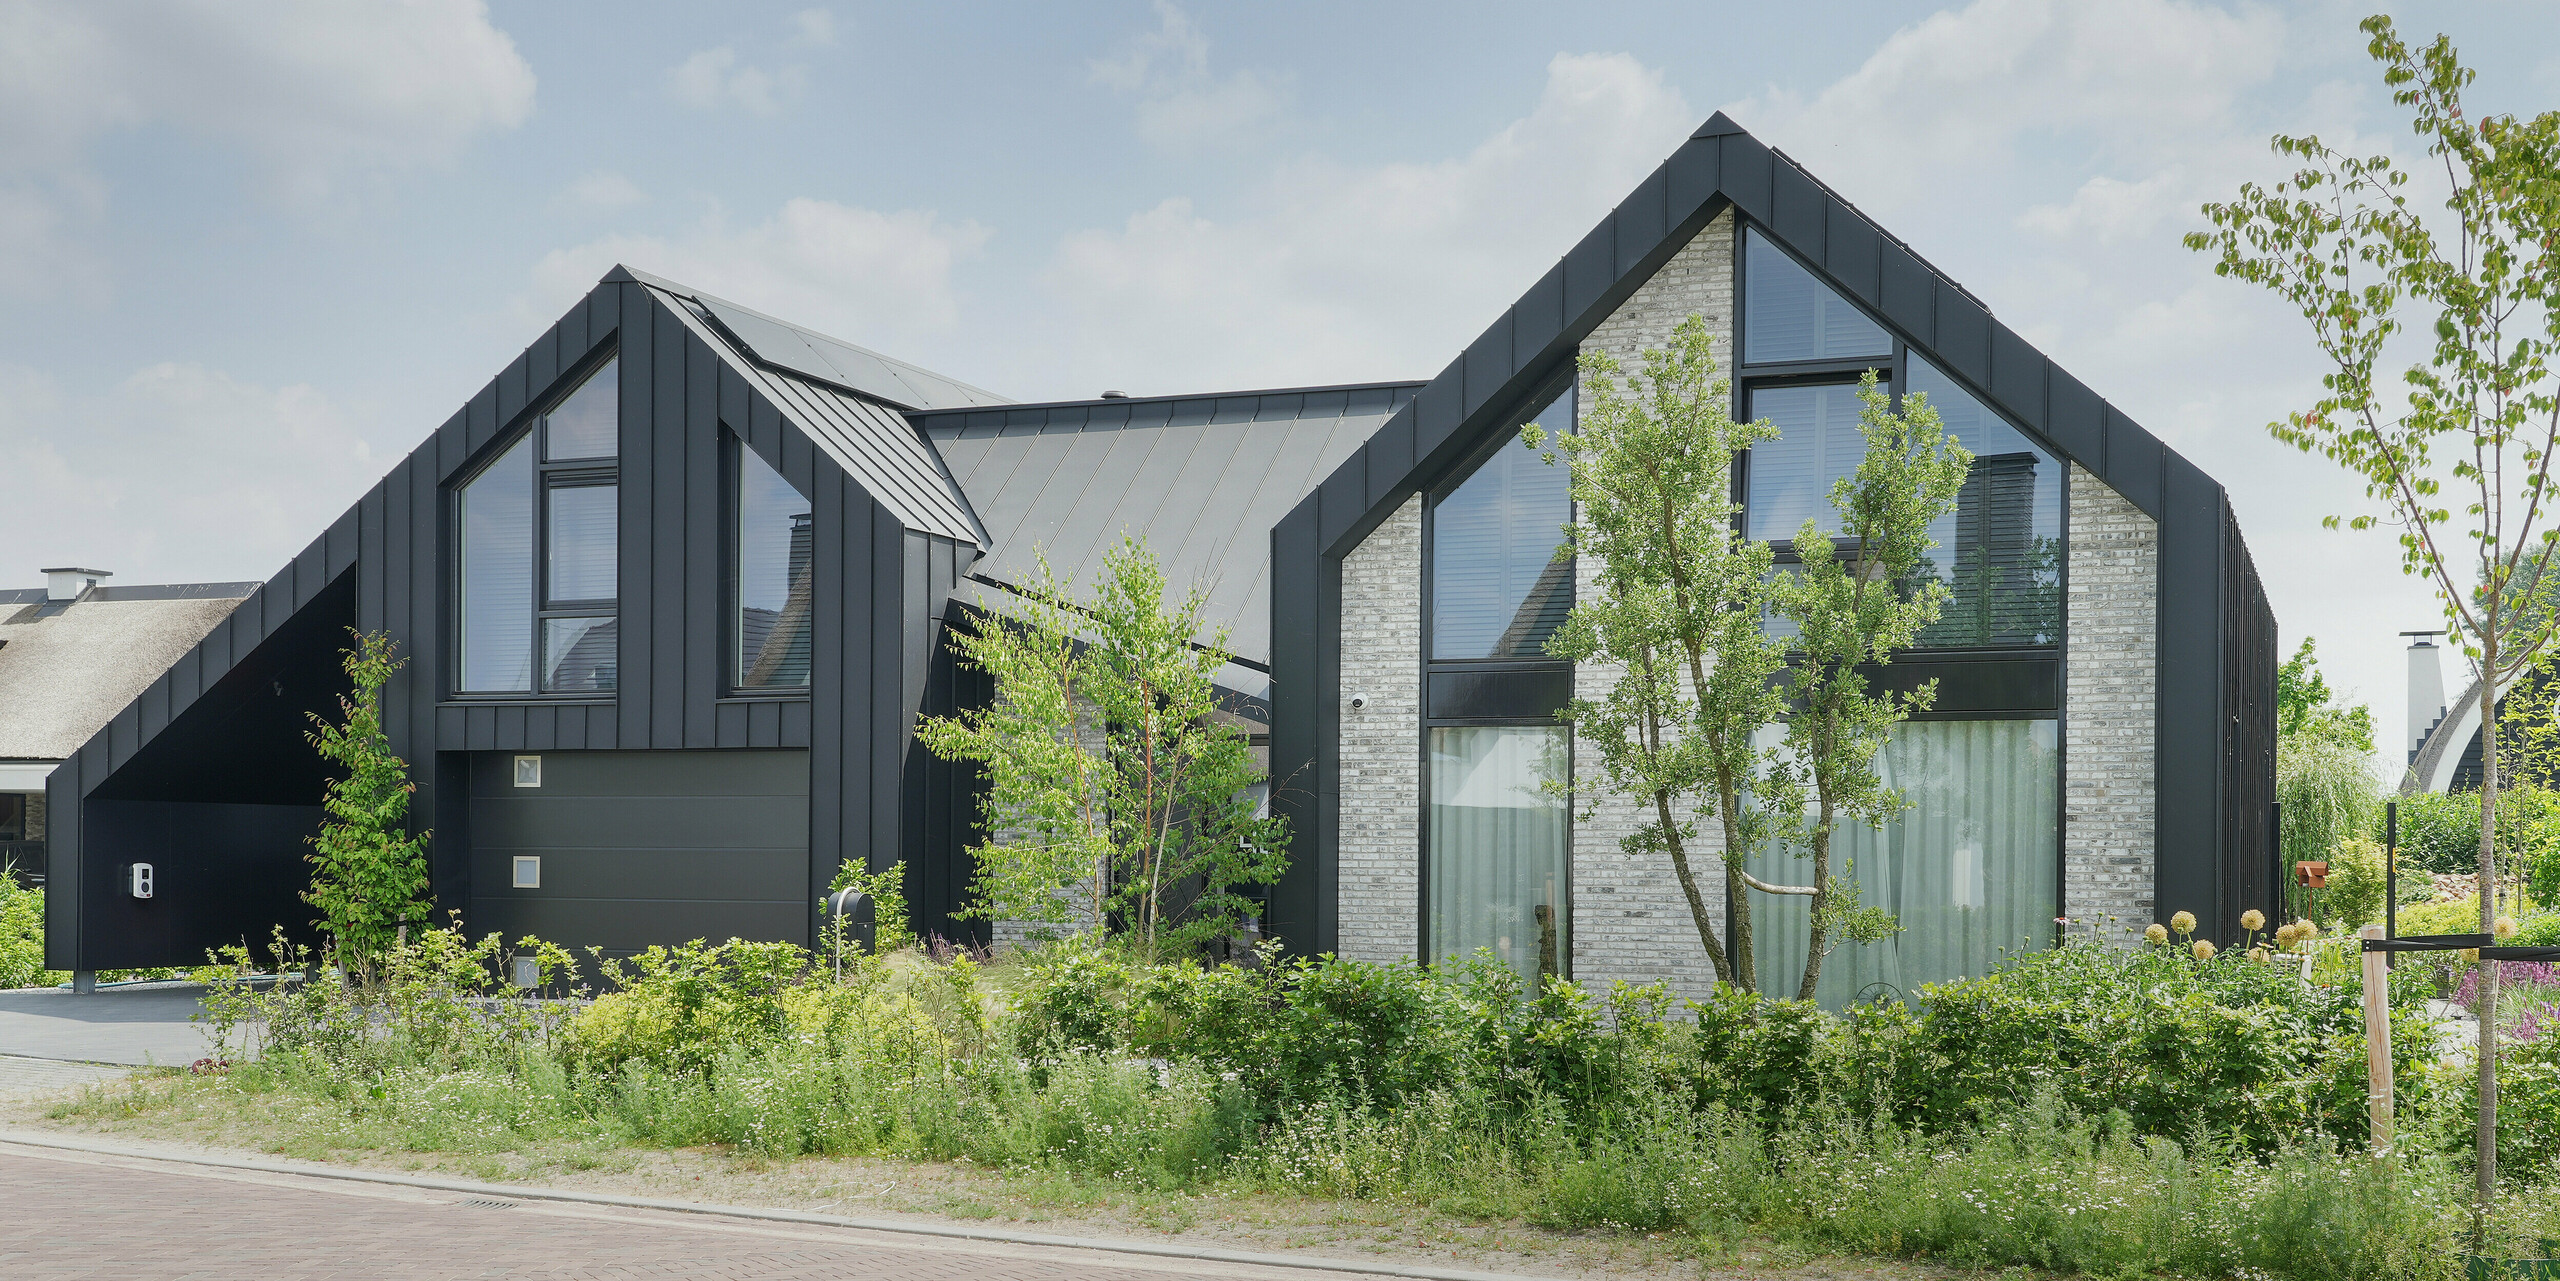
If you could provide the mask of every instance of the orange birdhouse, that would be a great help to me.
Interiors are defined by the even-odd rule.
[[[2296,864],[2297,882],[2304,887],[2311,889],[2325,889],[2330,865],[2325,861],[2301,861]]]

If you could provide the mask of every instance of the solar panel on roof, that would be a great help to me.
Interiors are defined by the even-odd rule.
[[[708,295],[695,295],[695,300],[743,343],[758,360],[805,376],[841,386],[904,408],[935,409],[1005,404],[1005,398],[827,336],[793,326]]]

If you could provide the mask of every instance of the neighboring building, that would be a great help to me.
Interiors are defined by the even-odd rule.
[[[2460,695],[2446,704],[2440,656],[2444,649],[2432,640],[2443,632],[2403,632],[2415,638],[2409,648],[2409,726],[2412,740],[2399,790],[2403,794],[2478,791],[2483,781],[2483,743],[2481,731],[2481,688],[2477,678],[2467,681]],[[2560,686],[2547,676],[2530,673],[2501,691],[2498,702],[2503,716],[2514,698],[2523,697],[2527,707],[2543,705],[2560,696]],[[2512,784],[2519,767],[2537,771],[2541,767],[2517,761],[2509,730],[2502,728],[2501,778]],[[2529,780],[2549,787],[2555,781],[2536,772]]]
[[[66,567],[42,570],[46,588],[0,590],[0,864],[28,883],[43,883],[46,863],[46,778],[223,619],[255,585],[230,583],[114,587],[101,584],[107,571]]]
[[[1435,379],[1405,383],[1020,405],[671,283],[618,268],[217,632],[53,775],[51,965],[80,970],[177,962],[271,925],[235,887],[318,821],[319,767],[279,721],[251,751],[196,696],[221,681],[312,688],[351,625],[392,634],[410,661],[385,695],[394,748],[416,764],[418,823],[435,828],[435,890],[470,926],[622,951],[695,937],[813,938],[816,896],[843,860],[905,865],[923,926],[958,933],[976,780],[915,746],[915,718],[987,697],[985,679],[953,662],[944,633],[1030,577],[1036,554],[1088,577],[1123,530],[1146,535],[1178,590],[1202,582],[1237,658],[1222,677],[1233,714],[1268,729],[1277,805],[1295,821],[1294,867],[1270,893],[1267,925],[1294,948],[1384,959],[1491,947],[1518,966],[1702,988],[1703,958],[1667,867],[1619,848],[1633,817],[1616,803],[1578,824],[1537,785],[1593,768],[1550,714],[1605,677],[1545,660],[1541,646],[1592,570],[1550,557],[1568,513],[1561,474],[1504,445],[1524,421],[1568,418],[1578,351],[1635,355],[1693,312],[1716,327],[1744,409],[1785,429],[1745,468],[1753,533],[1783,539],[1849,463],[1858,372],[1926,392],[1980,461],[1939,539],[1955,606],[1891,678],[1940,680],[1937,708],[1896,736],[1885,765],[1916,807],[1890,830],[1852,842],[1867,900],[1903,914],[1904,938],[1833,959],[1841,993],[1980,971],[2002,950],[2050,942],[2057,914],[2142,921],[2183,907],[2228,938],[2242,909],[2273,904],[2274,625],[2223,489],[1992,319],[1980,304],[1803,172],[1718,115]],[[121,896],[117,869],[148,854],[164,859],[160,900]],[[209,755],[262,762],[205,780]]]

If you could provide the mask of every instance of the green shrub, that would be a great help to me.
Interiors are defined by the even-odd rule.
[[[2323,918],[2338,933],[2351,933],[2360,925],[2382,922],[2389,889],[2383,848],[2372,840],[2357,838],[2343,841],[2329,852],[2328,889],[2321,891],[2317,906]]]
[[[44,891],[21,885],[6,868],[0,868],[0,989],[40,986],[57,981],[58,976],[44,968]]]

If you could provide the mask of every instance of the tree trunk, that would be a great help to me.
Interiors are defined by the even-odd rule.
[[[1825,915],[1830,891],[1828,879],[1831,832],[1831,809],[1827,799],[1822,804],[1812,843],[1814,860],[1812,883],[1815,892],[1810,900],[1808,953],[1797,999],[1804,1001],[1814,1000],[1827,948],[1827,924]]]
[[[2483,958],[2478,989],[2478,1110],[2476,1134],[2477,1201],[2475,1211],[2475,1231],[2485,1233],[2496,1195],[2497,1065],[2496,1015],[2499,963]],[[2496,801],[2499,783],[2496,702],[2497,645],[2493,636],[2484,647],[2481,708],[2483,758],[2478,896],[2481,933],[2492,933],[2495,918],[2496,832]]]
[[[1669,797],[1666,793],[1656,792],[1657,819],[1662,825],[1666,846],[1671,856],[1677,880],[1692,914],[1694,924],[1719,980],[1728,983],[1737,982],[1732,960],[1718,943],[1711,919],[1692,870],[1688,854],[1673,825]]]

